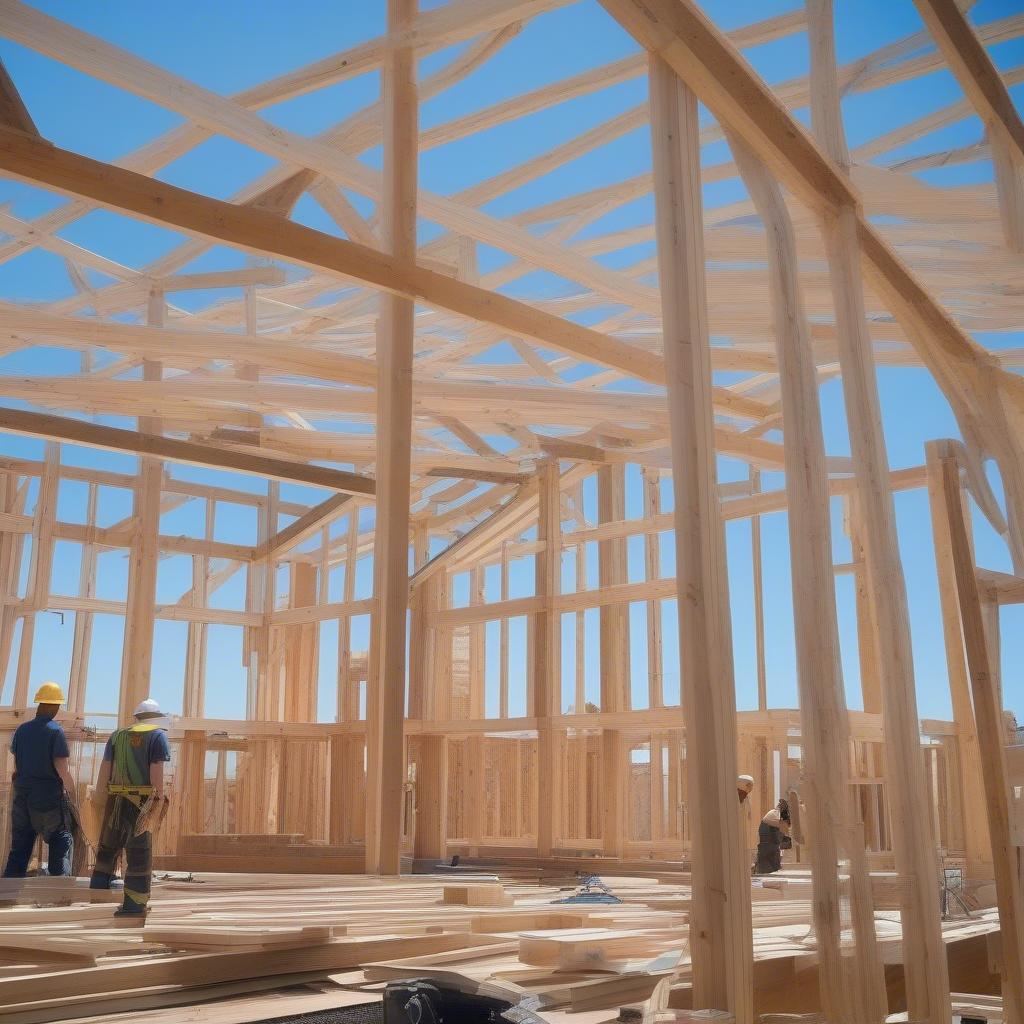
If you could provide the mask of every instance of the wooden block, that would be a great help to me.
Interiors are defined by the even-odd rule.
[[[499,883],[477,883],[466,885],[446,885],[443,889],[442,903],[447,904],[469,906],[507,906],[511,901],[506,897],[503,885]]]
[[[652,954],[672,941],[668,933],[647,933],[632,931],[582,928],[565,930],[557,933],[530,932],[520,935],[519,959],[525,964],[556,967],[560,969],[584,966],[595,970],[614,961],[636,958]],[[682,946],[684,939],[679,935],[675,940]]]

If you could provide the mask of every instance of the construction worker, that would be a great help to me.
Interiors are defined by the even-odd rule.
[[[74,784],[69,771],[69,749],[63,729],[55,718],[65,699],[61,686],[53,682],[43,682],[35,696],[37,710],[34,718],[19,725],[12,738],[10,748],[15,760],[11,817],[11,846],[3,877],[24,878],[37,836],[41,835],[48,846],[48,871],[51,876],[71,875],[73,814],[77,817],[78,810]]]
[[[790,835],[791,822],[788,801],[782,797],[777,805],[766,813],[759,826],[758,837],[757,858],[753,873],[759,875],[775,873],[781,869],[781,854],[784,838]]]
[[[152,827],[160,822],[165,809],[164,766],[171,758],[166,730],[159,723],[165,716],[154,699],[145,699],[134,710],[134,724],[114,732],[107,741],[99,777],[93,795],[94,801],[104,800],[102,827],[90,889],[110,889],[118,855],[124,849],[126,857],[123,902],[115,917],[145,916],[150,895],[152,867]]]

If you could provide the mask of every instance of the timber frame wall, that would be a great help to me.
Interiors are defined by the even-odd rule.
[[[823,1005],[829,1020],[882,1020],[885,1005],[867,872],[891,865],[899,875],[910,1017],[947,1024],[950,1004],[936,895],[939,856],[996,883],[1007,959],[1005,996],[1011,1015],[1024,1005],[1020,968],[1021,758],[1000,716],[998,607],[1024,599],[1023,351],[983,349],[966,331],[1019,329],[1024,243],[1024,128],[1007,92],[1024,70],[996,71],[985,47],[1024,34],[1022,14],[974,27],[953,0],[915,0],[927,30],[838,68],[830,0],[724,34],[689,0],[600,0],[642,52],[423,131],[419,104],[471,74],[561,0],[457,0],[420,14],[413,0],[387,0],[387,35],[227,99],[13,0],[0,0],[0,32],[11,40],[175,111],[186,123],[113,165],[71,153],[42,138],[12,79],[0,65],[0,171],[65,199],[31,223],[0,209],[0,262],[39,248],[64,262],[76,294],[45,305],[0,304],[4,353],[47,344],[81,353],[79,374],[0,379],[0,431],[42,439],[42,458],[0,459],[0,659],[9,680],[0,734],[17,727],[30,700],[40,616],[74,614],[67,716],[79,784],[90,785],[105,736],[149,690],[157,622],[186,623],[182,712],[173,719],[175,802],[157,854],[165,866],[398,872],[403,859],[465,855],[686,863],[690,871],[694,1007],[729,1008],[738,1024],[751,1022],[749,856],[757,814],[795,790],[800,859],[811,867]],[[419,188],[416,154],[646,74],[649,101],[453,197]],[[929,494],[954,721],[919,722],[893,493],[919,488]],[[918,467],[889,471],[874,366],[925,367],[948,400],[963,439],[932,442]],[[789,530],[800,710],[768,708],[761,516],[786,510]],[[650,125],[652,171],[502,219],[483,212],[485,204],[644,125]],[[839,106],[842,95],[885,88],[949,67],[965,100],[849,149]],[[724,527],[748,520],[752,545],[759,710],[736,713]],[[212,135],[225,135],[279,162],[226,202],[167,185],[154,175]],[[188,239],[152,265],[130,269],[64,240],[59,230],[99,207],[180,231]],[[258,111],[379,67],[382,98],[314,139],[273,127]],[[241,630],[245,716],[209,718],[212,628]],[[90,651],[98,615],[124,620],[118,707],[89,707]],[[864,712],[848,712],[838,650],[835,575],[854,577]],[[739,51],[806,32],[811,76],[768,88]],[[970,539],[973,508],[1004,538],[1017,575],[976,570]],[[851,455],[825,452],[819,384],[839,377]],[[898,159],[899,148],[970,117],[984,128],[977,145]],[[995,169],[992,185],[938,188],[915,173],[989,157]],[[569,295],[523,302],[499,291],[540,267],[574,284]],[[606,213],[653,194],[652,224],[579,238]],[[336,715],[318,723],[320,664],[336,623]],[[188,265],[215,244],[271,264],[192,274]],[[158,601],[162,563],[189,559],[192,584],[172,601]],[[317,232],[289,219],[303,194],[315,197],[341,234]],[[262,478],[254,489],[192,482],[181,463]],[[178,292],[233,287],[236,296],[191,315],[172,301]],[[219,540],[218,520],[241,508],[259,524],[249,544]],[[111,551],[129,559],[124,593],[102,597],[97,583]],[[705,210],[700,186],[739,178],[748,199]],[[161,519],[198,502],[203,526],[193,537],[165,534]],[[133,456],[132,471],[82,467],[79,445]],[[750,820],[737,815],[734,776],[744,770],[756,778]],[[76,593],[54,592],[54,564],[74,556],[80,568]],[[832,506],[841,506],[852,559],[834,561]],[[419,77],[417,57],[466,42],[440,70]],[[613,271],[599,258],[645,244],[650,254]],[[662,630],[677,617],[680,663],[666,666]],[[718,482],[719,455],[747,464],[746,480]],[[701,165],[701,146],[726,140],[732,160]],[[645,693],[630,678],[635,644],[646,648]],[[596,639],[600,694],[588,693],[585,662]],[[500,269],[480,272],[481,244],[511,257]],[[244,576],[244,601],[229,611],[217,594]],[[442,226],[442,237],[418,247],[417,216]],[[112,492],[130,496],[130,512],[112,519],[103,512]],[[132,430],[53,411],[135,418]],[[61,517],[61,492],[71,487],[85,516]],[[517,362],[474,359],[507,340]],[[357,158],[379,144],[384,155],[380,174]],[[642,516],[627,517],[627,483],[642,499]],[[1002,502],[985,476],[989,460],[1001,474]],[[762,489],[762,476],[783,471],[783,489]],[[810,106],[811,132],[790,112]],[[374,201],[364,216],[348,192]]]

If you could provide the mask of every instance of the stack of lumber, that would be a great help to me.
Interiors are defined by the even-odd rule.
[[[687,934],[688,876],[605,876],[621,904],[559,904],[576,886],[571,877],[542,882],[533,874],[499,878],[492,874],[418,875],[386,880],[354,875],[200,875],[155,880],[151,911],[143,926],[114,920],[111,906],[88,904],[88,891],[70,883],[51,886],[54,905],[69,893],[81,903],[47,906],[22,904],[0,908],[0,1024],[58,1020],[170,1022],[182,1006],[210,1002],[208,1009],[189,1011],[188,1020],[234,1024],[378,999],[383,982],[423,976],[518,1000],[527,996],[551,1024],[599,1024],[617,1019],[622,1008],[642,1006],[661,979],[669,979],[671,1002],[662,1012],[681,1020],[689,998],[690,964]],[[781,880],[782,888],[751,885],[755,932],[755,985],[783,987],[815,962],[810,903],[798,877]],[[879,913],[878,930],[887,963],[899,963],[901,937],[897,912]],[[951,938],[967,936],[981,942],[999,926],[992,912],[949,927]],[[975,998],[993,1011],[986,997],[963,996],[966,1006]]]

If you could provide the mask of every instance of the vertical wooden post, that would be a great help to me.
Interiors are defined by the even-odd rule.
[[[188,718],[203,717],[205,701],[205,671],[207,644],[207,623],[188,622],[183,707],[183,715]],[[192,573],[191,606],[196,607],[206,607],[209,597],[209,578],[210,558],[205,555],[192,555]],[[208,498],[205,502],[204,536],[208,540],[214,540],[216,501]],[[255,568],[251,562],[247,569]]]
[[[811,830],[812,910],[819,958],[819,991],[827,1020],[852,1024],[883,1021],[887,1015],[886,992],[876,945],[874,920],[860,834],[854,835],[854,793],[849,784],[849,721],[842,681],[832,555],[830,502],[815,361],[797,278],[797,254],[792,226],[779,186],[741,140],[727,136],[741,174],[765,228],[783,417],[798,682],[806,785],[802,794]],[[844,846],[850,863],[852,915],[857,943],[856,955],[845,962],[839,945],[842,930],[839,877],[839,851]]]
[[[499,717],[506,719],[509,715],[509,620],[507,616],[503,616],[500,621],[499,628]],[[504,540],[501,546],[500,577],[500,598],[503,602],[509,600],[510,586],[510,570],[508,546],[508,540]]]
[[[422,583],[410,596],[409,609],[409,682],[408,715],[410,719],[421,719],[425,717],[425,695],[428,685],[427,676],[430,666],[427,650],[428,646],[428,631],[425,601],[426,596],[425,587]],[[429,558],[429,531],[426,526],[418,525],[413,529],[413,546],[414,570],[422,567]]]
[[[838,348],[857,494],[864,520],[865,555],[877,633],[876,646],[881,673],[887,771],[897,869],[906,881],[902,911],[904,962],[909,1014],[933,1024],[948,1024],[951,1015],[946,951],[942,941],[939,907],[935,894],[938,879],[935,840],[927,810],[926,789],[912,661],[906,589],[898,543],[871,342],[866,326],[863,289],[858,261],[860,250],[856,211],[847,205],[826,225],[825,235],[836,320]],[[849,164],[838,101],[831,0],[810,0],[808,6],[811,46],[811,104],[814,132],[832,158],[844,168]]]
[[[557,460],[546,459],[539,466],[539,504],[538,541],[544,545],[535,560],[536,594],[544,599],[544,608],[534,616],[532,687],[529,714],[536,717],[538,725],[538,767],[537,836],[538,856],[550,857],[554,840],[554,824],[556,809],[556,744],[550,719],[557,709],[560,692],[560,656],[561,620],[552,602],[559,591],[561,543],[560,475]]]
[[[882,707],[880,676],[875,639],[877,634],[877,627],[872,606],[863,533],[863,517],[860,512],[858,499],[855,493],[846,500],[846,511],[854,572],[858,647],[862,699],[864,712],[881,715]]]
[[[148,696],[152,665],[159,542],[160,505],[163,468],[159,459],[142,456],[134,494],[135,537],[130,556],[120,692],[119,721],[123,725],[130,721],[134,707]],[[149,297],[147,323],[152,326],[163,326],[166,318],[166,306],[163,292],[153,290]],[[163,378],[161,364],[146,360],[143,367],[144,380],[159,381]],[[139,430],[159,435],[162,430],[160,420],[149,417],[139,417]]]
[[[664,707],[663,666],[662,668],[663,648],[661,610],[661,601],[651,599],[647,604],[648,697],[650,708]],[[644,501],[644,516],[652,522],[660,513],[660,472],[644,466],[643,475]],[[649,530],[645,534],[645,578],[649,583],[660,578],[660,535]]]
[[[758,710],[767,710],[767,679],[766,672],[762,545],[761,532],[761,516],[756,514],[751,517],[752,579],[754,604],[755,650],[758,696]],[[749,471],[752,493],[760,492],[760,470],[750,466]]]
[[[416,810],[415,857],[419,859],[443,860],[447,853],[447,738],[442,735],[422,735],[417,739],[416,762]]]
[[[351,678],[351,616],[341,615],[338,621],[338,673],[337,718],[338,722],[358,720],[359,715],[358,691]],[[359,506],[350,507],[346,537],[343,599],[346,604],[354,601],[359,527]]]
[[[26,707],[29,702],[31,665],[34,643],[34,629],[37,614],[44,609],[48,601],[53,553],[53,525],[55,520],[59,481],[60,445],[51,441],[46,447],[45,464],[40,480],[33,522],[32,546],[19,652],[12,703],[16,708]]]
[[[247,609],[261,615],[261,625],[249,628],[248,667],[247,718],[280,721],[281,711],[278,689],[273,683],[271,671],[271,617],[276,601],[276,561],[272,554],[264,559],[250,564],[250,583],[247,595]],[[278,502],[280,487],[278,481],[269,481],[266,504],[261,511],[257,540],[262,543],[276,533],[278,521]]]
[[[628,605],[620,603],[600,606],[600,676],[602,713],[629,710],[629,630]],[[599,466],[597,473],[598,522],[602,524],[622,521],[625,517],[624,466],[615,464]],[[600,541],[598,547],[599,569],[599,584],[602,589],[628,582],[625,538],[613,538]]]
[[[630,704],[629,620],[627,604],[614,604],[600,607],[600,675],[602,712],[628,711]],[[620,856],[622,851],[622,791],[621,738],[617,729],[602,729],[601,741],[602,850],[606,856]],[[625,517],[624,466],[620,465],[601,465],[597,471],[598,523],[621,522]],[[599,583],[602,588],[626,583],[628,579],[626,542],[624,538],[614,538],[598,543]]]
[[[946,508],[940,447],[934,442],[926,445],[928,488],[946,657],[953,716],[958,742],[958,767],[964,819],[964,842],[968,876],[974,878],[989,878],[992,874],[992,849],[985,806],[980,749],[965,660],[960,612],[956,594],[956,581],[949,521]]]
[[[75,631],[66,707],[69,712],[83,712],[85,707],[86,688],[91,647],[93,615],[87,611],[77,611],[75,617]],[[79,582],[79,594],[90,599],[96,595],[96,576],[97,550],[94,542],[83,543]],[[90,482],[88,489],[86,520],[89,527],[95,527],[98,497],[98,485]]]
[[[377,477],[378,481],[374,568],[375,611],[373,619],[367,701],[367,739],[366,872],[397,875],[400,868],[400,838],[405,765],[403,726],[405,708],[412,383],[414,301],[402,296],[382,293],[378,337]],[[412,46],[395,46],[396,38],[411,27],[417,8],[416,0],[388,0],[388,41],[383,64],[383,188],[381,210],[381,235],[384,248],[401,264],[412,267],[416,259],[416,218],[418,119],[415,52]]]
[[[686,724],[689,810],[692,824],[692,901],[690,929],[694,984],[693,1007],[730,1010],[738,1024],[752,1024],[752,940],[749,872],[739,831],[736,791],[736,717],[724,537],[716,484],[709,344],[705,282],[697,97],[659,56],[651,55],[649,69],[656,226],[673,473],[683,717]]]
[[[0,535],[0,595],[16,602],[20,570],[25,548],[25,536],[19,533],[5,532]],[[14,604],[5,602],[0,609],[0,679],[5,680],[10,663],[14,632],[18,616],[18,609]],[[0,482],[1,510],[7,513],[19,514],[23,510],[27,488],[19,485],[19,477],[13,474],[5,474]]]
[[[1002,946],[1004,1015],[1007,1021],[1020,1021],[1024,1012],[1024,913],[1015,850],[1010,840],[1009,800],[1005,749],[1006,739],[997,691],[992,676],[981,601],[978,590],[973,557],[964,519],[958,465],[949,442],[930,442],[927,447],[931,463],[939,467],[966,655],[981,755],[981,767],[992,848]]]

